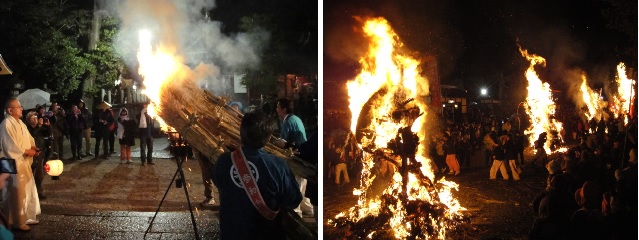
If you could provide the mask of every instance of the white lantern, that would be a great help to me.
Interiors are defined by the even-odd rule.
[[[63,171],[63,162],[60,160],[51,160],[47,161],[44,167],[45,167],[45,171],[46,171],[48,175],[52,176],[52,180],[59,180],[59,176]]]

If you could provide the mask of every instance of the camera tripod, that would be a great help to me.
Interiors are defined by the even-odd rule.
[[[187,160],[191,147],[186,144],[184,140],[178,141],[173,141],[172,139],[170,147],[175,160],[177,165],[177,169],[171,181],[168,186],[160,203],[148,227],[145,232],[144,239],[150,230],[157,215],[166,197],[174,182],[175,182],[177,188],[183,188],[187,201],[191,218],[192,225],[195,235],[195,239],[199,240],[200,238],[194,216],[193,211],[188,192],[182,167],[183,162]],[[178,178],[176,181],[176,176]]]

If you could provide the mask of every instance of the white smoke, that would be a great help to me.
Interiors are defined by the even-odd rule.
[[[121,0],[117,1],[103,1],[101,7],[106,10],[113,16],[117,17],[122,21],[114,43],[115,49],[123,58],[128,67],[137,72],[137,60],[136,55],[139,45],[138,32],[143,29],[151,30],[153,44],[160,44],[164,46],[171,46],[175,48],[175,54],[182,58],[184,64],[195,72],[191,77],[201,85],[206,85],[210,88],[214,88],[221,84],[219,75],[223,72],[231,75],[235,70],[259,65],[259,52],[270,38],[269,34],[263,30],[257,30],[247,33],[237,33],[230,36],[224,34],[221,30],[223,23],[208,19],[207,13],[215,7],[215,2],[211,0]]]

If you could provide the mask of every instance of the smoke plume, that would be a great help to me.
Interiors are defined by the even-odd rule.
[[[121,0],[119,1],[104,1],[102,7],[121,20],[121,25],[114,44],[115,49],[123,58],[128,67],[132,70],[137,71],[137,59],[136,54],[139,44],[138,35],[140,30],[145,29],[151,31],[153,45],[173,49],[175,57],[180,58],[185,67],[191,70],[185,77],[190,78],[200,84],[215,88],[222,83],[218,80],[223,68],[229,74],[238,69],[259,65],[259,53],[270,36],[266,31],[259,29],[251,32],[226,35],[221,30],[223,23],[210,20],[208,12],[215,7],[215,2],[211,0]]]

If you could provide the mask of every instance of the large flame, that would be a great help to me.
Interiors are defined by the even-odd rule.
[[[613,113],[615,118],[619,118],[623,114],[625,124],[628,124],[628,115],[630,112],[630,104],[636,94],[634,90],[635,80],[628,78],[626,72],[626,67],[624,63],[618,63],[617,68],[616,83],[618,84],[617,93],[613,98],[613,103],[611,109]]]
[[[348,137],[356,137],[359,131],[370,133],[360,137],[358,146],[368,150],[364,152],[360,188],[354,189],[353,194],[359,196],[358,205],[345,212],[338,214],[335,219],[346,218],[355,222],[370,216],[377,216],[381,212],[385,200],[379,198],[369,199],[366,193],[375,178],[371,171],[378,157],[370,153],[376,151],[388,152],[387,144],[396,137],[400,128],[408,128],[419,137],[421,141],[417,148],[416,160],[421,164],[420,174],[429,178],[432,184],[434,177],[430,160],[426,158],[426,113],[418,117],[413,121],[393,119],[392,112],[407,105],[406,100],[412,99],[411,105],[423,111],[427,109],[425,99],[428,89],[427,80],[419,74],[419,61],[399,51],[403,44],[384,18],[374,18],[364,21],[363,31],[370,40],[369,52],[359,60],[362,70],[355,79],[347,83],[350,106],[352,114],[351,128],[352,134]],[[419,227],[415,222],[424,223],[436,230],[432,235],[422,232],[428,238],[444,239],[449,222],[440,218],[451,220],[461,216],[460,210],[464,210],[450,192],[458,188],[458,184],[442,179],[436,183],[439,189],[432,186],[425,186],[423,181],[414,173],[408,174],[408,192],[404,189],[401,173],[395,173],[390,184],[383,194],[383,198],[394,198],[393,204],[388,207],[392,215],[388,223],[396,238],[406,238]],[[396,197],[402,194],[407,194],[406,201],[420,200],[445,206],[441,217],[434,217],[426,214],[416,221],[407,221],[408,217],[417,214],[405,208],[407,203]],[[362,120],[361,118],[370,118],[367,126],[358,126]],[[367,237],[373,238],[377,229],[371,231]],[[400,158],[395,156],[394,162],[401,162]],[[369,112],[362,113],[363,109]]]
[[[582,73],[582,83],[580,87],[582,94],[583,101],[587,108],[587,112],[584,113],[587,120],[598,117],[602,115],[602,110],[600,102],[602,102],[599,94],[591,89],[588,85],[586,76]]]
[[[138,73],[144,77],[144,88],[141,92],[150,98],[151,103],[147,107],[147,112],[160,123],[162,129],[166,131],[169,127],[159,115],[162,109],[161,102],[161,95],[163,86],[168,83],[170,79],[174,79],[180,70],[181,62],[181,58],[175,54],[176,50],[174,48],[160,44],[154,49],[152,43],[152,36],[150,31],[142,29],[139,33],[139,49],[137,55],[139,66]]]
[[[527,91],[528,89],[528,94],[526,98],[526,111],[531,120],[531,126],[523,132],[529,136],[529,141],[532,146],[539,135],[544,132],[548,133],[548,136],[552,136],[553,133],[559,135],[562,130],[562,123],[557,121],[554,117],[556,107],[552,97],[552,90],[547,82],[542,82],[538,76],[534,68],[537,65],[541,65],[545,67],[546,62],[543,57],[528,53],[528,51],[520,48],[521,54],[531,63],[525,73],[525,76],[528,82]],[[544,145],[545,152],[551,152],[551,144],[552,138],[548,137]],[[559,150],[566,151],[563,148]]]

